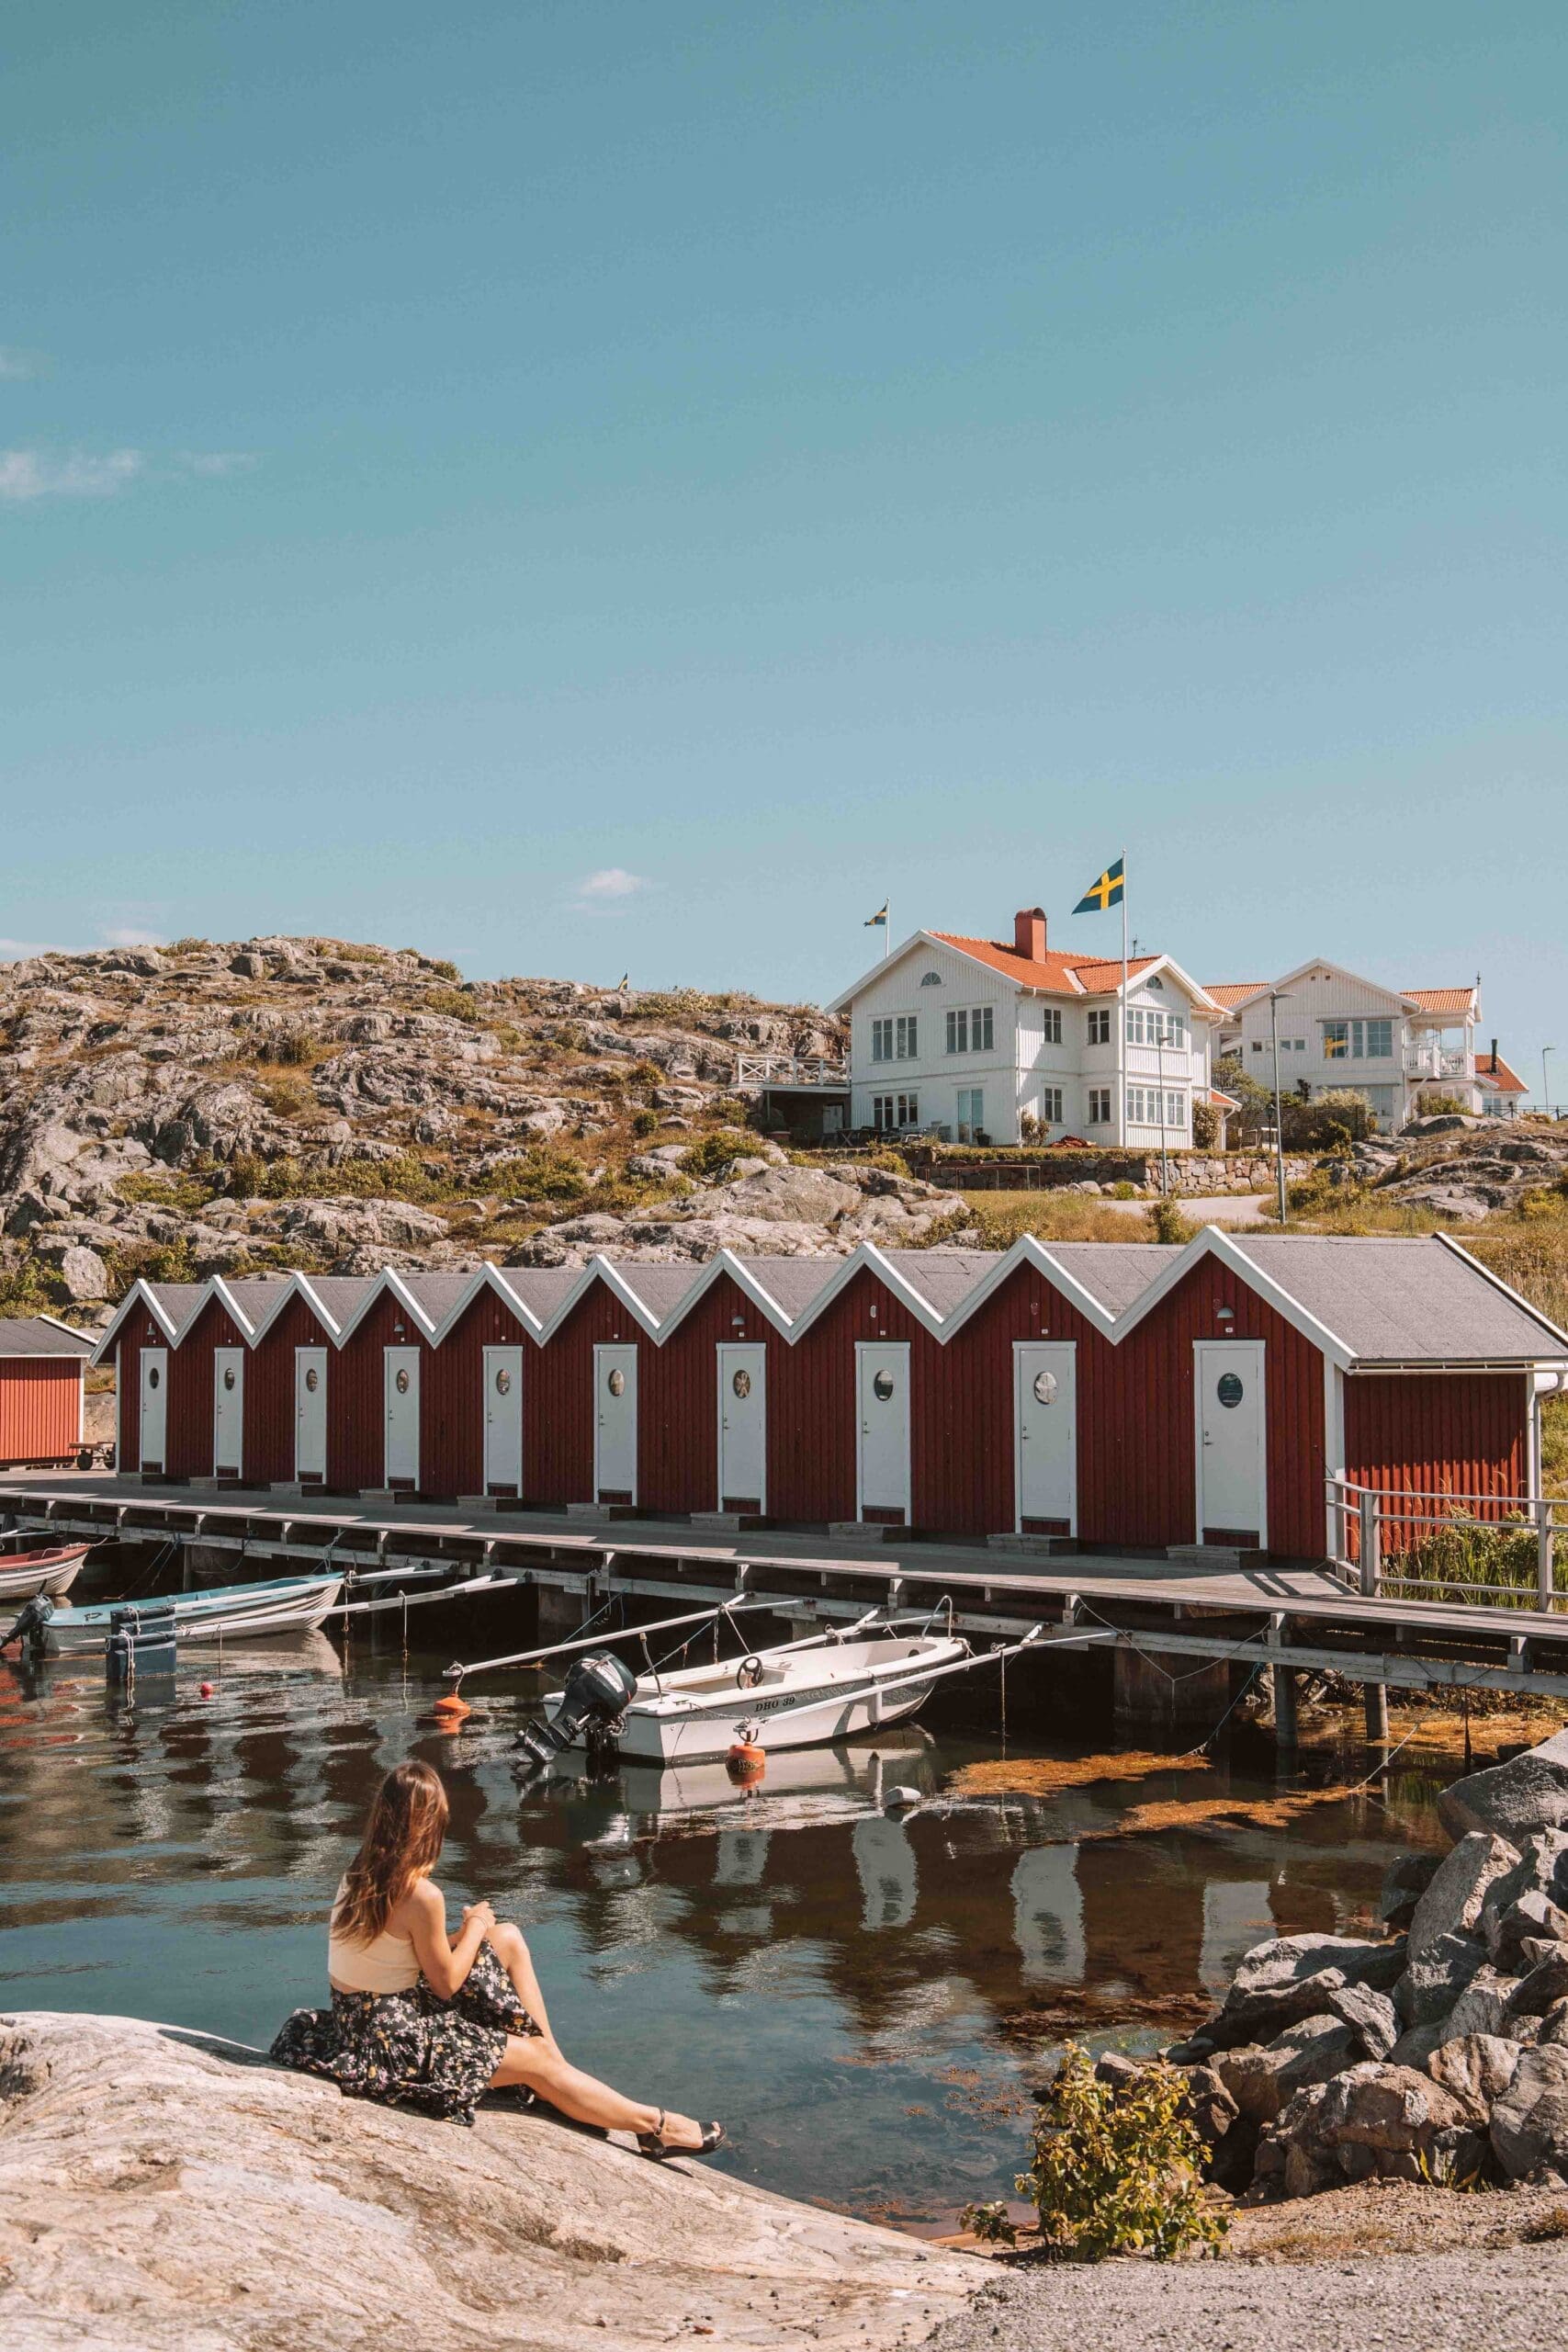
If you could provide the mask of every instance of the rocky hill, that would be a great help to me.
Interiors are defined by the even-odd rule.
[[[418,954],[328,940],[269,938],[34,957],[0,967],[0,1298],[9,1309],[67,1305],[93,1321],[138,1272],[165,1279],[288,1268],[356,1272],[474,1262],[577,1263],[599,1248],[653,1257],[705,1257],[721,1245],[782,1253],[846,1252],[867,1235],[905,1246],[955,1229],[963,1204],[888,1170],[845,1164],[800,1166],[745,1126],[751,1106],[736,1091],[738,1057],[748,1052],[836,1053],[842,1039],[820,1011],[734,994],[609,989],[546,979],[464,982],[454,966]]]

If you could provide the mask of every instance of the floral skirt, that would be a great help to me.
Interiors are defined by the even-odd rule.
[[[476,2107],[500,2064],[508,2035],[534,2035],[540,2030],[519,2001],[515,1988],[491,1946],[484,1943],[464,1984],[449,2002],[440,2000],[423,1979],[408,1992],[388,1995],[333,1991],[331,2009],[293,2011],[274,2040],[270,2055],[281,2064],[329,2077],[348,2096],[416,2107],[432,2115],[472,2124]]]

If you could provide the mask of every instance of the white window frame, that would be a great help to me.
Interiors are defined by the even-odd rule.
[[[1042,1089],[1039,1116],[1044,1125],[1065,1125],[1064,1090],[1057,1086],[1046,1086]]]
[[[994,1006],[948,1009],[945,1018],[945,1050],[949,1055],[981,1051],[994,1051]]]
[[[977,1131],[984,1131],[986,1127],[985,1108],[985,1091],[983,1087],[958,1089],[955,1127],[955,1138],[961,1141],[965,1139],[961,1130],[966,1127],[969,1132],[967,1139],[973,1141]]]
[[[1111,1008],[1090,1008],[1087,1016],[1087,1042],[1089,1046],[1111,1044]]]
[[[895,1059],[908,1059],[918,1058],[918,1016],[914,1014],[896,1015]]]
[[[1053,1006],[1042,1009],[1043,1043],[1059,1046],[1063,1043],[1063,1016],[1061,1008]]]
[[[1089,1104],[1087,1124],[1093,1125],[1110,1125],[1112,1122],[1112,1109],[1113,1092],[1110,1087],[1095,1087],[1089,1090]]]

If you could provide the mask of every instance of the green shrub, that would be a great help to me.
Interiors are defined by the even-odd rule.
[[[104,1261],[108,1275],[111,1297],[119,1298],[138,1278],[151,1283],[192,1282],[197,1279],[190,1243],[184,1238],[167,1244],[134,1243],[105,1251]]]
[[[1141,2251],[1166,2261],[1194,2246],[1217,2246],[1229,2224],[1211,2202],[1201,2179],[1202,2147],[1193,2122],[1185,2112],[1188,2086],[1179,2070],[1162,2064],[1147,2067],[1132,2086],[1112,2086],[1099,2081],[1086,2051],[1070,2045],[1036,2116],[1031,2169],[1018,2177],[1017,2189],[1036,2206],[1043,2245],[1072,2261],[1089,2262]]]
[[[1369,1098],[1352,1088],[1328,1090],[1305,1102],[1297,1094],[1286,1094],[1281,1102],[1280,1132],[1286,1150],[1331,1150],[1365,1138],[1374,1132],[1375,1123]]]
[[[1383,1590],[1398,1592],[1408,1587],[1416,1598],[1463,1602],[1480,1600],[1495,1607],[1533,1607],[1538,1589],[1538,1532],[1535,1525],[1516,1511],[1498,1521],[1480,1521],[1456,1506],[1446,1520],[1434,1527],[1393,1516],[1382,1523]],[[1557,1591],[1568,1590],[1568,1561],[1554,1562],[1554,1587]]]
[[[1122,1180],[1116,1182],[1110,1189],[1112,1198],[1123,1200],[1131,1200],[1138,1197],[1138,1188],[1129,1181]]]
[[[147,1171],[132,1173],[119,1180],[114,1188],[116,1196],[123,1203],[165,1208],[186,1216],[196,1215],[217,1195],[220,1184],[209,1174],[169,1170],[164,1173]]]
[[[1454,1093],[1439,1090],[1422,1091],[1416,1099],[1416,1114],[1419,1116],[1435,1115],[1472,1115],[1472,1105]]]
[[[1219,1110],[1212,1103],[1201,1099],[1195,1099],[1192,1105],[1191,1128],[1193,1148],[1199,1150],[1212,1150],[1219,1145],[1221,1129]]]
[[[448,959],[433,959],[429,967],[437,977],[454,982],[459,981],[460,977],[459,969],[456,964]]]
[[[485,1016],[474,998],[459,989],[445,988],[427,991],[422,1001],[422,1010],[429,1013],[450,1018],[471,1026],[485,1026]]]
[[[63,1284],[38,1261],[28,1257],[13,1267],[0,1269],[0,1314],[26,1317],[56,1309],[64,1297]]]
[[[574,1200],[588,1189],[586,1173],[580,1160],[548,1145],[539,1145],[520,1158],[498,1164],[486,1179],[486,1189],[491,1193],[529,1199]]]
[[[455,1196],[461,1188],[449,1164],[425,1161],[409,1153],[387,1159],[350,1159],[336,1163],[289,1158],[267,1161],[252,1155],[238,1155],[227,1166],[225,1189],[231,1197],[273,1199],[337,1197],[404,1200],[417,1204],[436,1203]]]
[[[715,1175],[737,1157],[755,1152],[755,1137],[730,1128],[718,1128],[704,1136],[687,1150],[681,1164],[682,1171],[695,1179],[702,1180]]]
[[[1182,1245],[1193,1238],[1196,1228],[1183,1213],[1176,1197],[1168,1195],[1151,1203],[1146,1213],[1152,1239],[1158,1243]]]
[[[660,1124],[659,1115],[652,1108],[641,1107],[633,1114],[629,1124],[632,1136],[637,1138],[644,1138],[655,1133]]]

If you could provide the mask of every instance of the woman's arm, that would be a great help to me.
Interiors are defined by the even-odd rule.
[[[404,1905],[407,1928],[423,1975],[440,1998],[450,1999],[466,1982],[489,1928],[495,1923],[493,1910],[484,1902],[467,1909],[456,1945],[447,1940],[444,1901],[438,1890],[427,1881],[420,1881],[411,1892]]]

